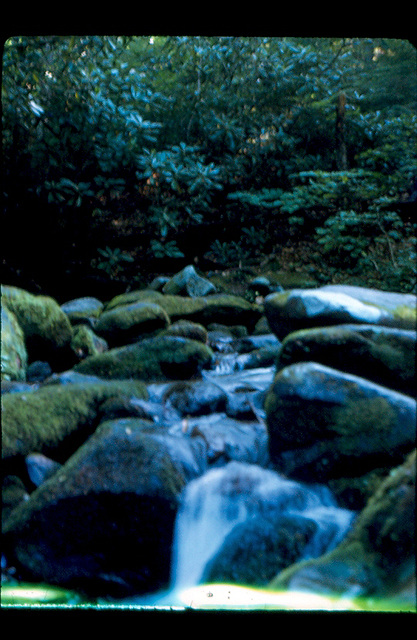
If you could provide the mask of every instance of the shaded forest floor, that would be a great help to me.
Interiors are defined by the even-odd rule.
[[[267,276],[272,284],[281,285],[284,289],[297,288],[308,288],[330,284],[346,284],[407,293],[416,293],[416,275],[415,250],[411,241],[395,247],[393,255],[382,249],[375,255],[369,254],[366,266],[353,262],[348,265],[339,264],[321,253],[319,245],[313,240],[289,241],[268,254],[258,254],[245,260],[221,261],[207,254],[202,258],[191,258],[151,260],[137,252],[132,262],[116,265],[107,272],[75,258],[61,270],[42,270],[15,267],[3,261],[2,283],[22,288],[36,294],[50,295],[60,303],[79,297],[89,296],[96,297],[104,302],[121,293],[148,287],[155,278],[162,276],[170,277],[192,263],[198,273],[212,281],[219,290],[252,299],[254,294],[248,286],[252,279],[258,276]]]

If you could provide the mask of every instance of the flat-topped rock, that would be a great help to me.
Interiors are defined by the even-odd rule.
[[[283,339],[287,334],[299,329],[349,323],[380,325],[405,329],[416,329],[417,323],[417,316],[416,295],[386,292],[365,288],[340,285],[334,285],[315,289],[295,289],[285,292],[271,294],[265,298],[264,307],[265,314],[271,329],[279,339]]]

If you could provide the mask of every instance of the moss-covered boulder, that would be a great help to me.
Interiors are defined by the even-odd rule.
[[[138,381],[111,381],[92,384],[47,385],[30,393],[21,393],[5,394],[2,398],[2,458],[4,463],[26,456],[32,452],[44,453],[60,461],[64,460],[92,433],[99,423],[101,406],[108,399],[115,396],[133,396],[146,399],[147,393],[145,385]]]
[[[413,450],[403,464],[392,471],[381,484],[357,518],[352,529],[347,536],[333,551],[318,558],[304,561],[296,564],[281,572],[269,585],[274,589],[286,589],[358,596],[376,596],[397,598],[405,602],[408,598],[415,607],[415,515],[416,451]]]
[[[324,481],[336,477],[362,475],[375,467],[398,464],[414,446],[416,435],[416,401],[410,397],[363,379],[314,362],[303,362],[287,366],[277,374],[267,393],[265,405],[271,456],[282,472],[301,479]]]
[[[256,304],[252,304],[242,297],[228,294],[216,294],[208,296],[201,296],[195,298],[177,295],[165,295],[160,292],[151,290],[139,290],[116,296],[105,307],[106,311],[128,304],[136,302],[152,302],[162,307],[168,315],[172,323],[182,319],[202,324],[206,327],[213,322],[228,325],[243,325],[252,329],[261,316],[261,310]]]
[[[152,302],[140,302],[140,301],[117,307],[102,313],[94,328],[96,333],[102,337],[108,342],[110,346],[120,346],[131,343],[145,336],[156,332],[169,326],[170,320],[165,310],[159,305]]]
[[[208,343],[208,332],[206,328],[202,325],[197,323],[186,320],[178,320],[171,325],[164,331],[164,335],[176,336],[181,337],[188,338],[199,341],[203,343]]]
[[[115,421],[102,424],[96,431],[56,473],[31,494],[30,499],[13,510],[4,527],[4,549],[13,562],[33,580],[84,590],[93,595],[122,596],[154,591],[168,587],[172,540],[179,495],[186,483],[181,468],[171,457],[169,448],[146,432],[147,425]]]
[[[415,330],[417,325],[416,296],[409,294],[399,294],[358,287],[336,286],[313,289],[297,289],[268,295],[264,302],[264,311],[272,331],[281,339],[293,331],[300,329],[350,323],[380,325]]]
[[[135,290],[115,296],[105,304],[104,311],[109,311],[121,306],[125,306],[137,302],[152,302],[157,304],[164,298],[161,292],[151,289],[138,289],[140,290]]]
[[[2,304],[1,309],[1,380],[24,381],[26,377],[28,358],[25,342],[24,334],[15,316],[7,307]]]
[[[95,333],[92,328],[85,324],[77,324],[73,329],[73,336],[71,342],[71,347],[78,360],[81,360],[89,356],[97,355],[108,350],[109,346],[106,340]]]
[[[293,332],[284,339],[277,361],[277,366],[279,370],[295,362],[304,361],[315,361],[334,368],[363,377],[406,394],[414,395],[416,391],[415,382],[415,367],[417,336],[415,331],[376,326],[350,324],[301,330]]]
[[[76,372],[93,375],[108,379],[136,378],[146,381],[162,381],[171,379],[186,379],[196,375],[204,368],[209,366],[213,357],[213,353],[207,345],[195,340],[171,336],[152,337],[133,344],[113,349],[99,355],[88,357],[74,368]]]
[[[54,299],[47,296],[35,295],[16,287],[1,285],[2,302],[15,316],[24,334],[29,361],[40,360],[48,361],[56,367],[65,368],[71,359],[72,353],[70,347],[72,336],[72,328],[68,317]]]

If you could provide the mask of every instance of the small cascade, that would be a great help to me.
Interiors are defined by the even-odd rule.
[[[228,491],[226,486],[222,487],[224,476],[224,467],[211,470],[199,478],[189,483],[184,493],[183,500],[177,519],[174,542],[174,553],[172,565],[173,589],[180,590],[199,583],[207,562],[219,548],[227,535],[235,525],[245,520],[248,514],[247,506],[241,492],[235,492]]]
[[[216,359],[215,364],[213,368],[213,373],[219,375],[223,375],[232,373],[238,371],[242,369],[240,362],[238,353],[216,353]]]
[[[178,512],[174,543],[174,555],[172,565],[172,588],[175,592],[198,584],[202,577],[207,563],[221,547],[226,537],[236,525],[258,515],[274,513],[304,515],[317,523],[317,531],[307,546],[304,557],[315,557],[334,547],[345,535],[352,523],[354,516],[353,512],[338,507],[330,491],[325,487],[310,487],[301,483],[284,478],[274,471],[246,463],[231,462],[223,467],[210,470],[200,477],[190,482],[184,491],[182,505]]]

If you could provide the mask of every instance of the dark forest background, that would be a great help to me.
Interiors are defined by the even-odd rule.
[[[416,49],[407,39],[373,38],[316,38],[180,36],[14,36],[4,41],[2,75],[2,172],[3,176],[2,281],[63,300],[91,294],[107,299],[114,293],[145,286],[154,275],[173,273],[190,263],[201,271],[253,269],[299,270],[319,283],[346,282],[405,292],[416,291],[416,241],[417,157],[416,148],[417,102]]]

